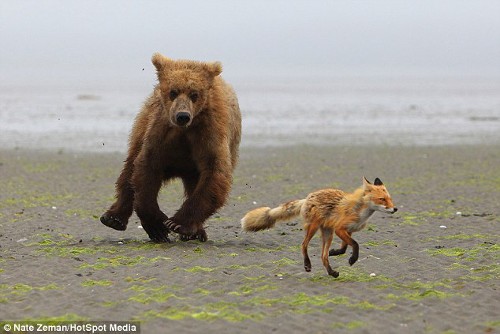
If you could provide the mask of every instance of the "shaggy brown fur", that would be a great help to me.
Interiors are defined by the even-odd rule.
[[[135,209],[144,229],[152,240],[159,242],[168,241],[168,233],[172,231],[180,234],[183,240],[196,239],[206,242],[207,236],[203,226],[204,221],[225,203],[232,183],[232,173],[237,162],[241,131],[241,116],[236,96],[233,90],[219,75],[222,70],[221,63],[207,63],[184,60],[172,60],[157,53],[152,56],[152,62],[156,68],[159,82],[136,118],[130,137],[128,155],[121,173],[116,184],[116,201],[100,219],[103,224],[117,230],[125,230],[130,216]],[[163,182],[180,177],[184,185],[186,200],[174,216],[168,218],[160,209],[156,198]]]

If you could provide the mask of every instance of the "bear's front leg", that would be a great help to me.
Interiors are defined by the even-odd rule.
[[[116,230],[122,231],[126,230],[129,218],[133,211],[134,192],[130,183],[130,179],[133,172],[133,164],[128,158],[125,163],[122,171],[116,182],[116,201],[111,206],[100,218],[101,223]]]
[[[134,124],[128,154],[121,172],[116,182],[116,200],[111,206],[100,218],[101,223],[113,229],[122,231],[126,230],[129,219],[133,212],[134,192],[131,182],[134,169],[134,162],[141,151],[143,134],[146,128],[143,124],[146,120],[147,113],[141,113]]]
[[[176,214],[165,223],[166,227],[172,231],[180,234],[183,241],[197,239],[203,242],[207,241],[207,235],[202,224],[224,204],[229,193],[231,184],[231,176],[227,173],[223,173],[214,166],[212,168],[204,170],[200,175],[199,180],[192,194],[187,193],[188,197]]]
[[[162,184],[161,173],[156,171],[146,164],[137,163],[133,174],[132,183],[135,191],[134,198],[134,208],[139,218],[144,229],[152,241],[157,242],[169,242],[168,236],[169,230],[163,223],[169,219],[160,209],[157,200],[158,193]]]

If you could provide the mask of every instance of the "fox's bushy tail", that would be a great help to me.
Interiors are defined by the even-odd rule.
[[[289,220],[299,215],[300,215],[301,209],[306,200],[304,199],[286,202],[275,208],[261,207],[248,212],[241,220],[242,229],[245,231],[251,231],[253,232],[272,228],[279,221],[284,221]]]

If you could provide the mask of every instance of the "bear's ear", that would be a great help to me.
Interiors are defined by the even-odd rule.
[[[158,53],[154,53],[151,60],[158,72],[162,71],[170,60],[170,59],[157,52]]]
[[[211,62],[213,63],[209,63],[205,64],[205,69],[211,77],[215,77],[222,73],[222,64],[219,62]]]

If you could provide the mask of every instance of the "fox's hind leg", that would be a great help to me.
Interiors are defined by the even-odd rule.
[[[301,246],[304,259],[304,265],[305,271],[310,272],[311,270],[311,263],[310,259],[308,255],[308,245],[310,241],[317,231],[319,227],[319,224],[312,222],[314,223],[306,223],[305,228],[306,234]]]
[[[339,249],[331,249],[329,252],[329,256],[335,256],[345,254],[348,245],[343,240],[341,246]]]
[[[329,275],[333,276],[335,278],[339,276],[339,272],[336,271],[331,268],[329,261],[329,249],[331,245],[333,238],[333,233],[332,229],[323,227],[322,229],[321,227],[322,241],[322,254],[321,256],[323,264],[327,271]]]
[[[335,232],[339,238],[343,240],[343,245],[345,244],[351,246],[353,250],[351,257],[349,259],[349,264],[352,265],[358,260],[359,254],[359,245],[351,236],[349,232],[348,232],[344,229],[336,229]]]

